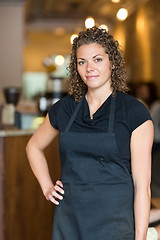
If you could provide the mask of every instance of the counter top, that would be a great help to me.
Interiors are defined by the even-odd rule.
[[[33,129],[8,129],[4,130],[0,130],[0,137],[7,137],[20,136],[31,135],[36,131]]]

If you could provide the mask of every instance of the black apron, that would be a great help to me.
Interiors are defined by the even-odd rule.
[[[116,96],[112,96],[110,110],[108,132],[96,133],[70,132],[70,128],[80,108],[82,102],[85,96],[84,96],[76,108],[64,132],[60,132],[59,142],[60,148],[61,170],[62,168],[61,179],[63,183],[65,192],[63,200],[60,203],[55,210],[52,240],[134,240],[134,223],[133,204],[134,198],[133,183],[130,171],[119,154],[113,129],[115,112]]]

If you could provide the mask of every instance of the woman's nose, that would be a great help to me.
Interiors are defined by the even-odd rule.
[[[92,62],[87,62],[87,71],[90,72],[88,71],[93,71],[94,70],[94,66]]]

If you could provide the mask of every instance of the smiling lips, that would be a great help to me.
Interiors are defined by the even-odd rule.
[[[99,75],[94,75],[92,76],[86,76],[86,80],[87,78],[88,80],[97,78]]]

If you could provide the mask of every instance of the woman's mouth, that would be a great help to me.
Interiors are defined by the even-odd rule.
[[[92,75],[90,76],[86,76],[86,79],[89,80],[94,79],[98,77],[98,75]]]

